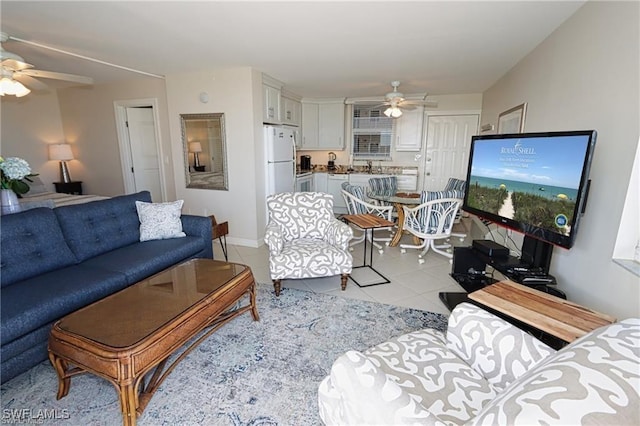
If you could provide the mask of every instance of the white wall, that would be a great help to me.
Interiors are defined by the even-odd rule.
[[[61,143],[67,142],[64,135],[57,95],[55,91],[34,92],[23,98],[8,96],[1,97],[1,124],[0,153],[6,157],[19,157],[25,159],[29,164],[33,173],[37,173],[50,191],[55,191],[52,182],[59,181],[59,162],[48,160],[48,144]],[[74,172],[78,162],[71,160],[68,164],[72,178],[75,177]]]
[[[151,78],[134,78],[129,80],[111,84],[75,87],[59,90],[58,95],[65,137],[76,147],[77,160],[68,165],[76,167],[71,172],[74,179],[83,181],[83,189],[85,193],[112,196],[124,194],[124,185],[115,117],[114,101],[127,101],[137,99],[157,99],[160,134],[158,135],[165,154],[169,152],[166,100],[164,83],[161,79]],[[175,191],[172,176],[172,160],[165,158],[165,179],[164,183],[168,200],[175,200]]]
[[[257,246],[264,227],[259,228],[257,203],[256,198],[257,184],[261,182],[256,166],[256,141],[261,141],[262,135],[257,133],[256,121],[261,123],[261,117],[257,119],[254,103],[256,92],[261,94],[261,87],[255,89],[254,71],[247,67],[214,70],[207,72],[184,73],[166,76],[166,88],[169,114],[170,142],[171,150],[174,161],[174,177],[177,198],[185,200],[184,212],[200,215],[215,215],[218,222],[228,221],[232,243],[250,246]],[[184,157],[184,148],[181,136],[180,114],[189,113],[224,113],[226,140],[229,191],[186,188]],[[200,102],[199,95],[205,91],[209,96],[209,101],[205,103]],[[260,105],[261,98],[256,102]]]
[[[68,165],[72,179],[82,181],[84,193],[110,196],[121,195],[124,191],[113,105],[114,100],[123,100],[143,98],[154,98],[158,100],[160,121],[160,139],[167,139],[168,133],[164,82],[157,79],[139,78],[112,84],[77,87],[41,92],[35,91],[20,99],[10,96],[2,97],[2,154],[6,156],[19,156],[28,161],[33,171],[38,173],[49,190],[54,191],[53,182],[59,181],[59,166],[57,161],[49,161],[47,145],[54,143],[70,143],[75,157]],[[173,173],[170,160],[167,166],[170,180],[164,181],[169,198],[174,199]]]
[[[558,278],[560,288],[566,292],[569,299],[605,313],[621,318],[640,315],[640,283],[637,277],[612,261],[612,255],[621,218],[639,135],[640,105],[639,101],[640,85],[639,28],[640,4],[636,2],[588,2],[492,87],[484,93],[481,123],[497,123],[498,113],[524,102],[528,104],[525,125],[525,132],[563,130],[594,129],[598,130],[598,139],[590,176],[592,180],[591,192],[575,245],[570,251],[555,248],[551,272]]]

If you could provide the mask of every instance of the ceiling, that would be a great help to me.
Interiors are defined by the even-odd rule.
[[[480,93],[486,90],[576,11],[585,1],[511,2],[463,1],[378,1],[333,2],[321,1],[251,2],[239,1],[161,2],[157,1],[107,2],[3,1],[1,5],[1,30],[12,36],[150,73],[162,75],[227,67],[251,66],[283,82],[290,91],[306,97],[353,97],[382,95],[390,90],[389,81],[401,80],[400,90],[405,93],[453,94]],[[9,40],[2,47],[20,55],[38,69],[92,76],[96,84],[141,77],[131,72],[45,50]]]

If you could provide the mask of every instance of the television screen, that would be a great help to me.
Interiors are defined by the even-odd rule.
[[[473,136],[467,174],[467,186],[463,206],[464,210],[546,242],[568,248],[572,246],[575,239],[579,220],[587,194],[589,169],[596,139],[596,131],[569,131],[561,132],[510,134]]]

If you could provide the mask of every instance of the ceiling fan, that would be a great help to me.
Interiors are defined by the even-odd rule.
[[[47,89],[47,85],[35,78],[39,78],[60,80],[83,84],[93,84],[93,79],[89,77],[63,73],[33,69],[33,65],[26,63],[22,57],[14,53],[4,50],[0,44],[0,96],[9,95],[14,95],[17,97],[25,96],[33,90],[43,90]],[[0,32],[0,43],[6,42],[10,38],[5,32]]]
[[[427,95],[409,97],[405,98],[404,94],[399,91],[400,81],[392,81],[391,84],[393,90],[385,95],[385,101],[380,106],[389,106],[383,113],[388,117],[397,118],[402,115],[402,110],[411,110],[419,106],[437,107],[438,106],[437,102],[429,102],[425,101]]]

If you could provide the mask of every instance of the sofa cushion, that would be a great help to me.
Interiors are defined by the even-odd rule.
[[[483,377],[447,348],[445,335],[437,330],[425,329],[395,337],[363,352],[376,366],[382,370],[407,393],[416,399],[422,407],[434,415],[441,421],[450,424],[461,424],[472,418],[490,401],[496,396],[496,391]]]
[[[408,424],[428,426],[442,426],[447,425],[420,405],[412,395],[403,391],[396,381],[392,379],[367,356],[357,351],[348,351],[336,360],[332,366],[330,374],[321,383],[318,390],[319,400],[319,414],[324,424],[331,425],[351,424],[356,425],[401,425]],[[342,404],[341,401],[350,399],[357,400],[360,404]]]
[[[1,222],[1,236],[0,248],[1,252],[0,267],[1,285],[2,287],[57,269],[75,264],[77,260],[65,240],[58,222],[52,209],[38,208],[19,213],[3,216]],[[4,290],[2,295],[4,299]]]
[[[144,241],[175,238],[185,237],[187,235],[182,231],[181,211],[184,201],[179,200],[174,202],[158,203],[148,203],[140,201],[136,201],[135,203],[140,223],[140,241]]]
[[[537,364],[546,359],[556,351],[532,336],[502,319],[474,305],[467,303],[462,303],[456,306],[449,319],[447,334],[447,347],[461,359],[478,372],[500,393],[517,379]]]
[[[2,361],[0,369],[0,380],[4,383],[14,377],[28,370],[35,365],[43,361],[47,360],[48,356],[47,345],[48,347],[48,339],[53,323],[52,322],[42,326],[35,330],[12,341],[0,346],[0,357]]]
[[[202,249],[202,240],[196,237],[187,236],[183,238],[140,242],[108,252],[83,262],[83,265],[120,272],[125,274],[129,283],[135,283],[182,261],[199,254]]]
[[[126,276],[118,272],[91,267],[80,264],[42,274],[3,288],[2,292],[0,316],[1,320],[1,338],[0,343],[3,345],[38,328],[127,286]]]
[[[522,376],[482,410],[472,424],[476,425],[531,424],[564,425],[571,424],[627,425],[638,424],[640,401],[640,319],[630,319],[597,329],[560,350]]]
[[[18,337],[11,342],[3,343],[0,347],[0,357],[2,361],[3,370],[6,361],[14,357],[18,357],[23,353],[28,351],[32,348],[45,343],[44,356],[43,360],[47,358],[46,353],[46,345],[53,323],[51,322],[41,326],[29,333]]]
[[[142,201],[151,202],[151,197],[149,191],[143,191],[135,194],[120,196],[104,200],[95,201],[83,204],[59,207],[54,210],[69,246],[80,262],[109,251],[138,242],[140,236],[138,215],[136,210],[135,201]]]

